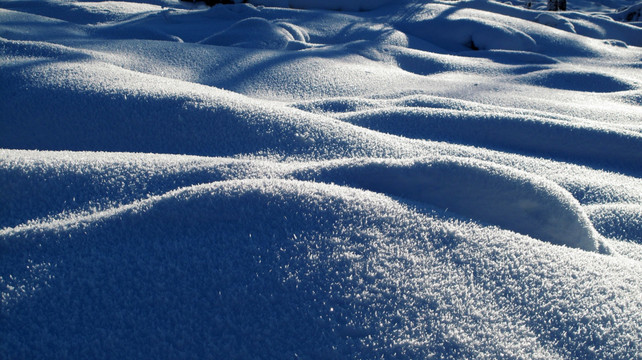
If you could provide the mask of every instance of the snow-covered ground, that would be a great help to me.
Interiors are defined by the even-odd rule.
[[[266,0],[211,7],[174,0],[116,1],[0,0],[0,358],[427,359],[642,359],[642,3],[628,0],[569,0],[567,12],[545,12],[546,2],[446,1],[376,1]]]

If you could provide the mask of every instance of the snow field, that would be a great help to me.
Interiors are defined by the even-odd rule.
[[[0,1],[0,339],[0,353],[15,358],[315,358],[390,359],[634,359],[640,356],[642,339],[642,247],[642,86],[639,5],[627,0],[574,1],[569,12],[549,13],[537,2],[532,8],[490,1],[257,1],[210,7],[173,0],[119,1]]]

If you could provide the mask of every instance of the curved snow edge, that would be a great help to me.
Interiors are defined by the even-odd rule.
[[[354,160],[323,163],[317,167],[294,171],[291,175],[292,179],[253,179],[220,181],[181,188],[129,204],[95,213],[46,222],[25,224],[0,230],[0,237],[37,232],[76,228],[128,212],[146,211],[162,200],[174,197],[188,197],[223,186],[232,189],[246,186],[261,187],[292,183],[316,187],[334,186],[326,183],[334,183],[392,196],[396,196],[441,207],[462,215],[553,244],[605,254],[613,253],[601,235],[597,232],[577,200],[572,195],[555,183],[535,175],[511,168],[482,161],[447,157],[446,158],[403,160]]]
[[[340,161],[293,173],[294,178],[335,183],[360,188],[437,206],[474,219],[554,244],[605,254],[612,254],[604,238],[596,231],[580,204],[569,192],[553,182],[539,176],[512,168],[483,161],[451,157],[441,157],[432,159]]]

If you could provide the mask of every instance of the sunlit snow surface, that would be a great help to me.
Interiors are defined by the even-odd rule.
[[[0,358],[427,359],[642,359],[642,33],[639,2],[570,0],[568,13],[545,13],[545,2],[507,4],[490,1],[358,1],[272,0],[212,7],[170,0],[124,1],[0,1]]]

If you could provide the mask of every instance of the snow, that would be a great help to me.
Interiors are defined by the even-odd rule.
[[[440,1],[367,1],[257,0],[213,7],[175,0],[118,1],[0,0],[0,340],[0,353],[9,358],[144,358],[561,359],[638,359],[642,351],[642,77],[642,28],[639,21],[640,3],[628,0],[580,0],[568,2],[569,12],[545,12],[546,2],[509,4],[486,0]]]

